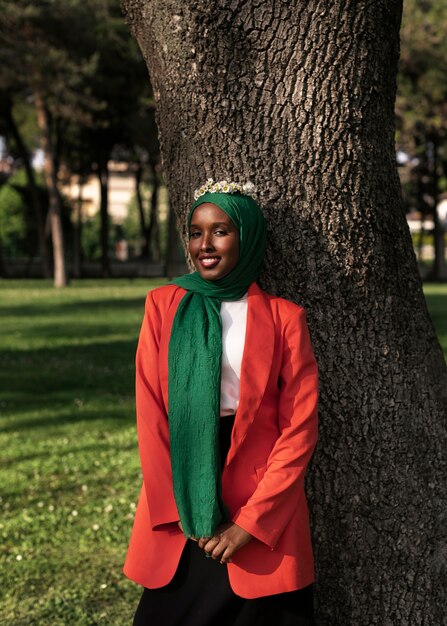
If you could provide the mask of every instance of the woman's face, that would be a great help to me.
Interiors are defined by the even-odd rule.
[[[224,277],[236,266],[239,256],[239,232],[227,214],[214,204],[210,203],[205,203],[198,206],[193,213],[190,226],[189,239],[189,252],[195,267],[202,278],[213,281]]]

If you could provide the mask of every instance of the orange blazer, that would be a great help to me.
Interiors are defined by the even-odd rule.
[[[228,567],[229,580],[234,593],[245,598],[252,598],[300,589],[314,581],[314,567],[307,505],[304,488],[304,474],[317,440],[317,416],[318,376],[304,309],[294,303],[266,293],[254,283],[249,287],[246,336],[241,367],[240,400],[234,423],[230,447],[222,475],[222,493],[232,520],[254,537],[236,553]],[[147,588],[158,588],[166,585],[173,577],[186,541],[177,524],[179,517],[173,493],[169,445],[168,414],[168,348],[173,319],[185,290],[174,285],[168,285],[149,292],[136,357],[136,389],[137,427],[143,482],[123,572],[130,579]]]

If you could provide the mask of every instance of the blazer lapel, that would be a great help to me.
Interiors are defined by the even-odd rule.
[[[179,287],[175,292],[170,302],[168,303],[167,308],[162,314],[163,320],[163,325],[160,339],[159,352],[159,371],[160,385],[163,398],[163,402],[165,407],[166,413],[168,412],[168,360],[169,342],[174,319],[179,303],[187,291]]]
[[[226,465],[231,462],[239,446],[244,439],[262,400],[268,381],[271,369],[274,350],[274,326],[272,314],[268,299],[264,292],[254,282],[248,289],[248,302],[246,336],[241,367],[240,392],[240,398],[233,429],[231,446],[227,456]]]

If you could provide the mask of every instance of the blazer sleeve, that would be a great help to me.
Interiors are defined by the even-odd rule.
[[[149,292],[146,300],[145,313],[140,333],[136,356],[136,406],[138,443],[145,491],[147,499],[152,529],[179,521],[179,517],[174,497],[170,456],[168,420],[163,401],[159,375],[159,344],[162,322],[162,315],[154,300],[153,293]]]
[[[280,392],[279,396],[278,415],[280,434],[268,458],[266,471],[253,494],[244,506],[233,516],[233,521],[272,549],[276,544],[297,506],[299,494],[298,487],[303,487],[305,471],[316,444],[317,436],[318,370],[312,347],[304,309],[300,308],[285,324],[283,353],[279,379]]]

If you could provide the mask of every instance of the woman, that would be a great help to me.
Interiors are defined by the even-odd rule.
[[[262,266],[266,236],[265,220],[256,202],[235,183],[209,181],[198,191],[189,216],[189,251],[196,271],[149,293],[137,352],[136,369],[137,424],[143,483],[123,573],[145,588],[134,619],[134,626],[272,625],[312,625],[312,587],[314,572],[307,505],[304,490],[304,474],[317,440],[317,371],[304,312],[300,306],[262,291],[255,282]]]

